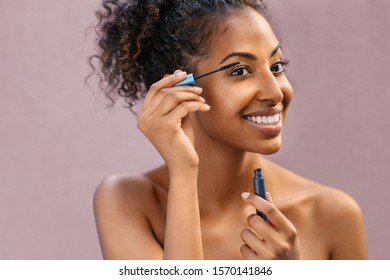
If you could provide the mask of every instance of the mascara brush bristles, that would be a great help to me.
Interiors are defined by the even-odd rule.
[[[198,79],[209,75],[223,70],[231,68],[241,63],[239,62],[236,62],[229,64],[221,67],[217,69],[195,77],[193,77],[197,80]]]

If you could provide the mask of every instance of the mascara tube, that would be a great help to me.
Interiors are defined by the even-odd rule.
[[[254,190],[255,194],[263,198],[264,199],[266,199],[266,193],[265,188],[264,177],[261,169],[255,169],[254,172],[253,182],[254,186]],[[260,216],[264,221],[268,222],[268,219],[263,213],[256,209],[256,214]]]

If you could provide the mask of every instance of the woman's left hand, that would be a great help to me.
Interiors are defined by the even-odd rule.
[[[252,260],[261,259],[285,259],[301,259],[301,251],[296,229],[292,223],[282,214],[280,210],[275,207],[272,201],[271,195],[267,192],[267,200],[265,200],[255,194],[243,193],[242,196],[244,200],[266,215],[269,221],[267,224],[260,216],[253,214],[248,217],[248,223],[251,228],[244,229],[241,233],[241,237],[244,243],[241,247],[241,252],[244,259]]]

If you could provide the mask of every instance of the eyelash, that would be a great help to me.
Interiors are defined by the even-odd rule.
[[[282,60],[277,62],[272,65],[270,70],[276,74],[278,74],[282,73],[286,70],[285,68],[289,65],[290,61],[288,59],[284,59]],[[235,73],[239,70],[247,70],[249,73],[248,67],[243,66],[239,66],[232,71],[231,71],[230,75],[238,78],[244,76],[242,75],[235,75]],[[280,71],[278,71],[272,70],[275,66],[276,65],[281,65],[283,69]]]
[[[242,70],[247,70],[249,72],[248,68],[244,66],[239,66],[236,68],[232,71],[231,71],[230,75],[236,77],[242,77],[242,75],[237,75],[234,73],[237,73],[237,71]]]
[[[276,65],[281,65],[283,69],[282,71],[276,71],[277,74],[284,72],[286,70],[285,68],[289,65],[290,61],[288,59],[284,59],[280,61],[279,61],[272,65],[271,70],[272,72],[272,68]]]

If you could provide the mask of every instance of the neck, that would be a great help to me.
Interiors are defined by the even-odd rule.
[[[225,206],[230,205],[232,201],[236,201],[241,204],[240,196],[242,192],[253,192],[253,170],[262,167],[261,159],[259,155],[254,153],[239,151],[229,146],[210,140],[212,141],[195,141],[195,146],[200,158],[198,181],[198,192],[200,205],[201,209],[206,209],[214,211],[221,211]]]

